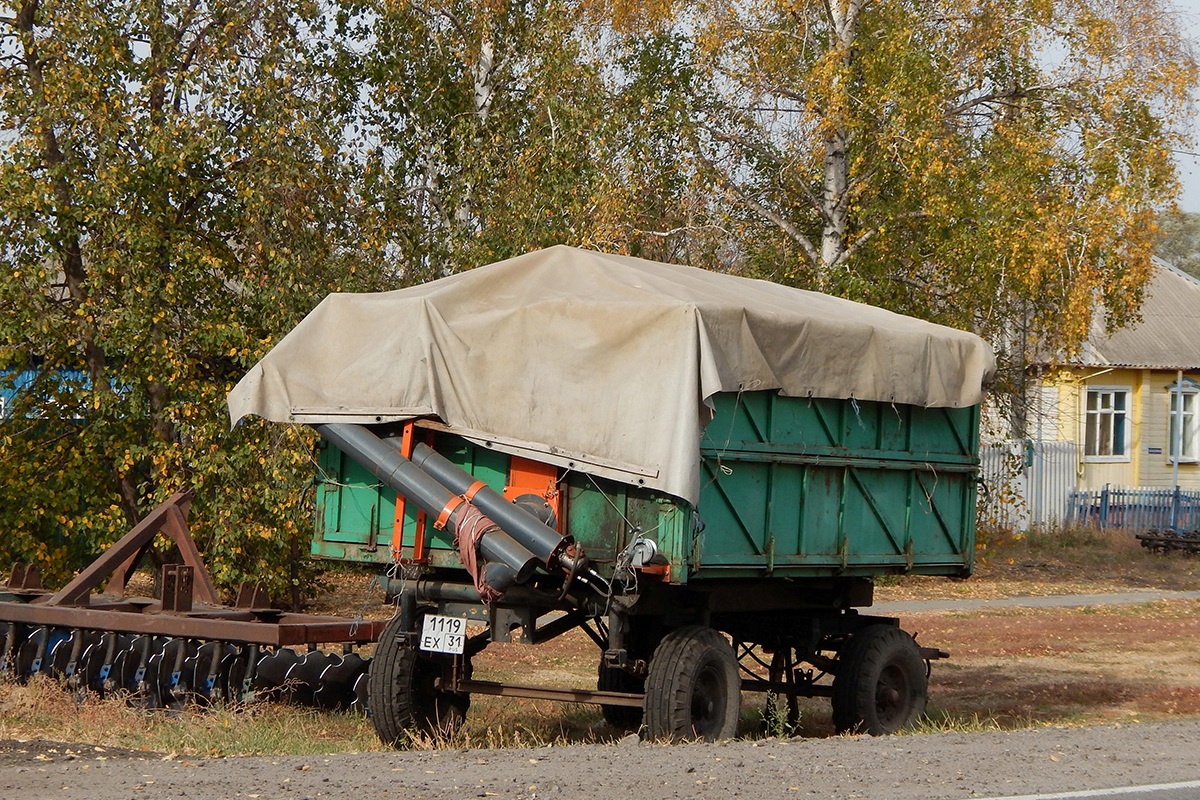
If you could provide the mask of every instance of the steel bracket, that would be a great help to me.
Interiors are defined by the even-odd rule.
[[[7,585],[8,590],[23,592],[39,592],[43,590],[38,568],[33,564],[14,563]]]

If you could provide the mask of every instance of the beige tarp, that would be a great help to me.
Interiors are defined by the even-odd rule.
[[[825,295],[697,269],[557,246],[411,288],[386,293],[330,295],[243,378],[227,398],[233,422],[251,413],[277,422],[379,422],[431,415],[495,448],[631,483],[647,485],[694,502],[699,494],[698,442],[712,414],[705,402],[719,391],[778,389],[784,395],[883,401],[924,406],[963,406],[978,403],[995,362],[988,344],[974,335]]]

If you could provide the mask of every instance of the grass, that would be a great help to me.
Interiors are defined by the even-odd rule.
[[[416,736],[408,743],[409,749],[451,749],[476,748],[487,749],[532,748],[581,744],[612,744],[624,736],[625,732],[612,729],[604,723],[598,708],[589,705],[555,703],[546,701],[526,701],[492,697],[473,697],[467,723],[449,736]]]
[[[997,719],[976,713],[964,714],[942,709],[929,709],[924,717],[911,729],[906,733],[917,734],[946,733],[971,733],[1001,731],[1006,729],[1038,727],[1032,719],[1013,725],[1002,725]]]
[[[1127,558],[1134,558],[1141,563],[1149,563],[1155,555],[1141,547],[1133,532],[1113,529],[1102,530],[1094,527],[1081,525],[1055,525],[1051,526],[1035,526],[1023,532],[992,533],[988,538],[988,545],[979,555],[982,564],[1014,558],[1033,559],[1041,558],[1072,564],[1092,562],[1100,555],[1111,559],[1115,555]]]
[[[137,708],[118,697],[104,698],[91,694],[78,698],[48,678],[36,678],[27,684],[0,683],[0,739],[82,742],[108,747],[192,756],[213,757],[244,755],[295,755],[386,750],[363,714],[344,712],[328,712],[271,702],[210,708],[190,707],[181,711],[151,711]],[[607,726],[595,706],[474,696],[467,724],[450,736],[416,736],[407,744],[410,749],[514,748],[613,743],[625,734]]]
[[[323,712],[279,704],[264,703],[241,707],[192,708],[181,712],[141,710],[116,697],[104,698],[91,694],[79,698],[47,678],[36,678],[25,685],[6,683],[0,686],[0,739],[44,739],[67,742],[84,742],[108,747],[207,757],[255,754],[311,754],[382,749],[367,719],[361,715]]]
[[[1137,588],[1200,590],[1200,558],[1182,553],[1159,554],[1142,547],[1132,531],[1103,530],[1082,526],[1046,526],[1019,533],[990,530],[985,537],[987,545],[976,554],[974,575],[965,579],[947,579],[925,576],[894,576],[876,581],[876,601],[886,600],[1006,597],[1024,595],[1119,592]]]

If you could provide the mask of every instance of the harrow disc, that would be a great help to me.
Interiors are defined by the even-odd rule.
[[[309,651],[304,654],[288,670],[284,683],[289,692],[291,701],[301,705],[318,705],[317,695],[321,685],[321,679],[324,672],[340,660],[339,655],[318,651]]]
[[[86,654],[101,638],[99,632],[75,629],[69,632],[69,636],[54,647],[51,659],[51,672],[62,680],[74,691],[85,691],[87,687],[83,670]]]
[[[42,626],[34,629],[21,644],[17,652],[16,665],[17,679],[23,682],[35,675],[42,674],[52,675],[52,658],[55,649],[70,636],[70,632],[63,629]]]
[[[219,641],[209,641],[197,646],[184,662],[178,688],[179,694],[194,702],[204,705],[224,699],[228,684],[228,675],[225,671],[232,664],[232,660],[226,659],[226,652],[237,653],[238,649],[235,645]]]
[[[117,660],[131,645],[133,637],[127,634],[112,632],[103,632],[96,643],[84,654],[82,670],[82,681],[90,689],[99,693],[103,696],[110,694],[117,688],[113,671]]]
[[[261,696],[279,700],[289,700],[290,691],[286,682],[289,669],[300,661],[300,656],[291,648],[280,648],[261,655],[257,662],[255,671],[251,679],[251,687],[255,698]]]
[[[320,675],[318,688],[314,693],[314,704],[323,709],[346,710],[354,707],[357,699],[356,689],[358,682],[365,677],[369,662],[356,653],[350,653],[336,658]]]
[[[204,641],[173,637],[26,625],[0,622],[0,679],[25,681],[38,674],[54,677],[74,692],[93,691],[103,697],[122,693],[130,704],[149,709],[180,709],[190,703],[205,707],[220,702],[240,703],[258,699],[282,701],[332,710],[352,710],[367,713],[367,672],[371,661],[354,652],[336,653],[313,649],[300,654],[290,648],[261,649],[257,646],[216,640]]]

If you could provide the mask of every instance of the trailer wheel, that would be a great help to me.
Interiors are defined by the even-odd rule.
[[[653,653],[646,682],[645,721],[649,738],[676,741],[698,739],[709,741],[733,737],[736,733],[740,708],[740,683],[737,660],[729,643],[717,630],[697,625],[676,629],[665,637]]]
[[[470,695],[446,692],[436,688],[436,682],[450,658],[419,651],[413,638],[399,639],[403,631],[400,616],[396,616],[384,627],[368,670],[367,705],[375,730],[382,741],[395,747],[405,743],[412,732],[443,737],[451,733],[464,721],[469,705]],[[427,610],[422,609],[417,616],[417,629],[423,615]]]
[[[631,674],[622,669],[609,667],[601,660],[598,669],[597,689],[601,691],[638,692],[645,692],[645,679]],[[643,718],[643,708],[631,706],[607,705],[602,704],[601,709],[604,720],[611,726],[620,730],[635,730],[641,726]]]
[[[898,628],[886,625],[871,625],[854,634],[841,652],[833,685],[832,706],[834,726],[838,733],[866,733],[872,735],[890,734],[916,722],[924,713],[927,699],[927,673],[917,645],[909,634]]]

